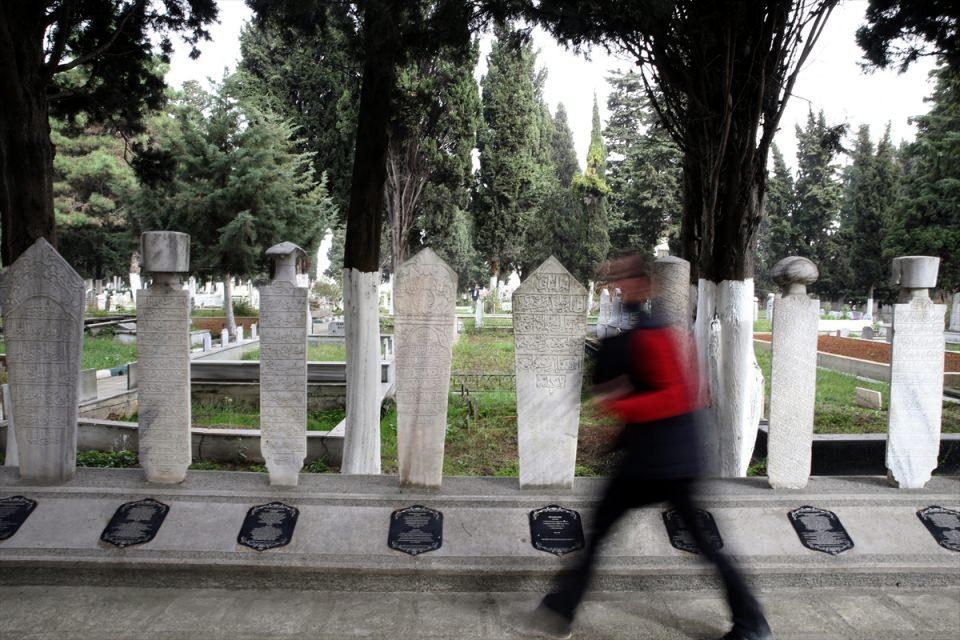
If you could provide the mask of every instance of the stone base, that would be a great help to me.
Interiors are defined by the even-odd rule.
[[[548,588],[557,571],[576,560],[577,552],[559,558],[531,547],[528,512],[551,503],[581,511],[589,538],[592,514],[605,479],[580,477],[571,491],[520,491],[515,478],[445,478],[441,491],[401,490],[395,476],[302,475],[297,488],[269,487],[267,474],[190,471],[181,486],[145,485],[141,470],[79,469],[76,479],[59,487],[30,486],[17,480],[16,469],[0,469],[0,497],[23,495],[38,501],[38,507],[16,534],[0,544],[0,584],[57,584],[166,586],[283,587],[335,590],[462,591],[541,591]],[[932,586],[960,584],[960,555],[939,546],[915,513],[930,504],[960,509],[960,478],[936,476],[922,492],[890,489],[884,477],[812,478],[804,491],[775,491],[766,487],[766,478],[714,481],[703,486],[703,504],[714,516],[727,550],[756,584],[771,587],[872,585]],[[658,506],[635,510],[619,524],[602,552],[595,588],[602,591],[705,588],[716,585],[712,571],[698,557],[671,547]],[[99,542],[100,534],[119,505],[143,497],[152,497],[171,506],[165,522],[153,541],[120,550]],[[394,509],[420,503],[444,513],[442,548],[414,557],[387,548],[388,520]],[[259,553],[237,544],[237,534],[249,507],[279,500],[301,510],[291,545]],[[856,546],[837,557],[804,548],[788,521],[787,512],[805,504],[836,512]]]

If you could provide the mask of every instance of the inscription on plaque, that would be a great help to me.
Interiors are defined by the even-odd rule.
[[[421,505],[415,505],[394,511],[391,515],[388,536],[388,546],[392,549],[416,556],[422,553],[438,550],[442,545],[443,516],[440,512]]]
[[[36,507],[38,502],[22,496],[13,496],[0,500],[0,541],[6,540],[12,537],[19,529]]]
[[[122,548],[151,541],[159,530],[169,510],[169,506],[151,498],[126,503],[120,506],[114,514],[101,536],[101,540],[118,547]]]
[[[242,524],[238,538],[238,543],[259,551],[285,546],[291,542],[299,513],[298,509],[280,502],[274,502],[253,507],[248,512]]]
[[[676,549],[696,554],[700,554],[700,549],[690,528],[680,514],[675,510],[667,510],[662,513],[663,520],[672,546]],[[716,550],[723,549],[724,543],[712,514],[705,510],[697,509],[696,514],[699,528],[704,534],[712,548]]]
[[[550,505],[529,512],[529,518],[531,534],[531,542],[534,548],[559,556],[582,549],[584,545],[584,537],[581,518],[579,512],[554,505]]]
[[[853,548],[854,543],[835,513],[810,506],[804,506],[789,512],[788,516],[792,525],[804,546],[812,550],[823,552],[832,555],[837,555]]]
[[[952,551],[960,552],[960,512],[938,506],[931,506],[916,512],[919,518],[940,546]]]
[[[586,291],[552,255],[527,277],[512,297],[514,327],[520,487],[570,487],[573,483],[579,422],[584,346],[586,331]]]

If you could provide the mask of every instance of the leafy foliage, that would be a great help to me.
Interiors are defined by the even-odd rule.
[[[960,16],[955,3],[950,0],[870,0],[865,15],[867,23],[857,30],[856,39],[870,65],[885,69],[897,62],[901,72],[921,56],[939,55],[956,71],[960,71]]]
[[[759,231],[757,269],[757,294],[776,293],[777,287],[769,275],[772,268],[779,260],[793,254],[798,244],[793,226],[793,213],[795,206],[794,179],[777,145],[772,145],[773,173],[769,177],[763,217]]]

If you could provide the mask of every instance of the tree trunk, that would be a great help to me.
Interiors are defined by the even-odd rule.
[[[45,3],[37,2],[0,2],[0,119],[0,217],[2,221],[2,261],[5,266],[13,263],[37,238],[44,237],[56,248],[56,240],[52,183],[54,149],[50,139],[47,90],[49,78],[44,65],[43,37]]]
[[[225,273],[223,278],[224,290],[223,306],[224,310],[226,327],[231,341],[236,340],[237,331],[237,327],[232,305],[232,275],[229,273]]]

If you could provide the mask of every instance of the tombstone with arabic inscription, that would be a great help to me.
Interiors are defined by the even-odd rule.
[[[578,434],[586,321],[586,290],[552,255],[526,278],[513,295],[513,316],[514,322],[520,487],[569,487],[573,485]]]
[[[182,481],[191,462],[190,331],[190,292],[181,288],[181,275],[189,270],[189,234],[168,231],[144,232],[141,237],[142,269],[153,277],[149,288],[137,291],[137,331],[139,403],[139,458],[148,482],[177,483]]]
[[[3,306],[4,330],[13,422],[18,450],[21,478],[43,483],[63,483],[74,476],[76,464],[78,394],[83,326],[84,282],[45,239],[40,238],[7,269],[0,284],[0,298]]]

